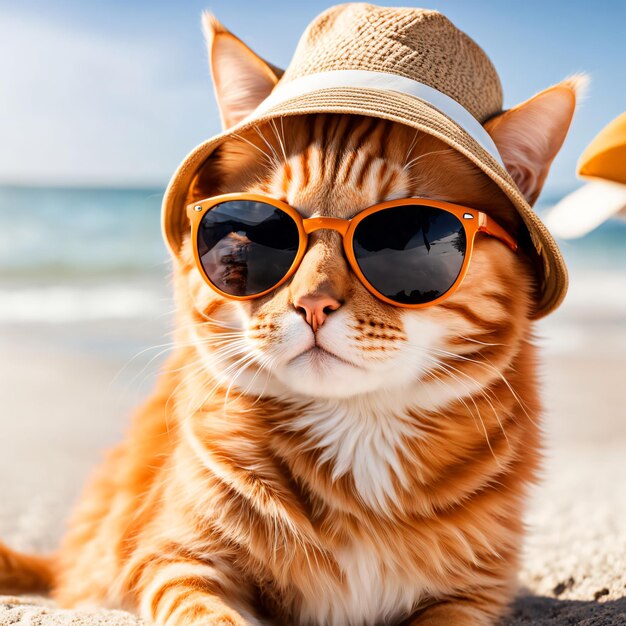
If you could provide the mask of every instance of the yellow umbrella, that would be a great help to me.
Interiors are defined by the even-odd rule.
[[[544,220],[549,229],[559,238],[574,238],[583,236],[611,217],[617,216],[626,217],[626,111],[608,124],[595,138],[580,157],[577,170],[578,175],[589,182],[564,198],[548,213]]]
[[[626,184],[626,111],[612,121],[602,130],[585,150],[578,161],[578,174],[583,178],[601,179]]]

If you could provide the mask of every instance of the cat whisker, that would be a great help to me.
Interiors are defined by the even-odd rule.
[[[437,352],[447,357],[469,362],[481,366],[494,373],[499,378],[502,380],[528,419],[534,424],[536,423],[532,416],[528,412],[527,407],[502,372],[491,363],[487,358],[483,356],[484,361],[480,361],[461,355],[439,349],[436,349]]]
[[[427,152],[420,155],[412,159],[404,165],[402,171],[406,171],[410,169],[415,163],[424,158],[431,155],[443,153],[447,152],[451,152],[453,150],[450,148],[443,149]]]
[[[114,384],[121,375],[135,360],[147,352],[157,349],[165,348],[166,350],[170,349],[176,345],[176,342],[173,341],[148,347],[143,349],[139,351],[126,361],[109,382],[109,387]]]
[[[498,413],[486,392],[479,382],[468,374],[457,368],[455,368],[449,364],[444,365],[450,369],[469,380],[472,383],[478,386],[478,392],[485,400],[489,405],[508,445],[510,445],[509,439]]]
[[[225,343],[232,344],[234,337],[233,339],[223,340],[223,342],[215,341],[211,338],[204,340],[195,339],[189,342],[176,342],[162,345],[166,347],[150,358],[150,359],[142,368],[139,372],[135,374],[129,383],[130,388],[136,381],[146,370],[150,365],[162,355],[171,350],[173,346],[182,347],[192,347],[200,345],[221,345],[221,343]],[[182,367],[176,369],[167,371],[182,371],[187,366],[181,366]]]
[[[125,363],[110,381],[108,386],[111,386],[130,365],[138,358],[149,351],[158,349],[159,351],[149,359],[137,373],[135,373],[125,387],[131,390],[137,381],[146,371],[151,364],[161,356],[176,347],[190,347],[198,345],[201,341],[195,339],[188,342],[183,342],[179,340],[169,342],[149,347],[142,350],[137,353]],[[143,384],[143,379],[139,384]],[[170,371],[178,371],[176,370],[167,370]]]
[[[228,366],[220,372],[221,376],[221,380],[213,375],[215,382],[213,385],[205,395],[202,401],[193,408],[190,412],[190,414],[196,413],[199,409],[202,406],[212,398],[214,394],[219,388],[224,386],[223,379],[228,378],[235,371],[241,363],[250,358],[250,354],[244,354],[243,356]]]
[[[285,163],[288,161],[285,147],[283,139],[285,139],[279,135],[274,118],[270,122],[272,128],[281,149]],[[282,124],[282,117],[281,119],[281,126]]]
[[[264,387],[252,404],[253,407],[261,398],[263,396],[269,380],[269,374],[275,362],[276,358],[269,355],[259,358],[253,353],[251,356],[251,362],[245,364],[233,378],[226,393],[225,403],[227,402],[229,393],[237,378],[241,374],[252,364],[256,364],[257,370],[248,384],[236,398],[240,398],[247,395],[249,390],[252,386],[261,372],[266,371],[268,374]]]
[[[234,331],[244,331],[240,326],[233,325],[209,316],[202,312],[200,308],[195,309],[206,322],[194,322],[189,325],[203,325],[201,324],[211,325],[217,328],[221,328]]]
[[[267,139],[261,130],[258,125],[254,125],[253,128],[258,135],[269,149],[273,156],[273,166],[278,167],[280,166],[281,161],[278,154],[275,149],[272,145]]]
[[[236,333],[246,331],[243,327],[227,323],[205,315],[199,311],[197,312],[203,317],[204,321],[195,320],[177,324],[176,330],[179,331],[185,330],[191,328],[206,328],[212,330],[219,329],[220,332],[225,331]]]
[[[270,167],[274,167],[278,165],[278,164],[271,155],[270,155],[248,139],[237,133],[233,133],[233,137],[244,142],[250,146],[258,151],[267,160]]]
[[[237,362],[243,364],[237,369],[236,373],[232,376],[228,386],[226,390],[224,401],[224,409],[226,409],[232,387],[234,386],[239,376],[251,366],[254,362],[254,354],[247,354]]]
[[[455,394],[457,399],[468,411],[473,418],[478,429],[478,424],[474,416],[477,416],[488,447],[495,461],[499,464],[499,460],[492,447],[488,432],[481,414],[473,395],[470,391],[467,395],[471,401],[475,410],[475,414],[474,412],[463,398],[457,394]],[[469,390],[469,388],[459,376],[458,377],[451,367],[437,359],[431,357],[432,362],[435,364],[435,368],[444,372],[467,390]],[[442,381],[445,385],[445,381]]]
[[[249,383],[239,396],[239,397],[246,396],[249,390],[253,385],[260,373],[263,372],[267,373],[265,384],[262,390],[253,402],[251,406],[255,406],[264,394],[270,377],[270,373],[276,358],[268,355],[261,359],[258,363],[258,368],[254,375]]]
[[[481,341],[464,336],[459,337],[465,341],[478,344],[483,346],[490,347],[502,347],[506,345],[507,344],[495,343],[490,343]]]
[[[404,162],[407,163],[408,159],[414,148],[418,137],[422,131],[416,130],[412,140],[407,150],[404,158]]]

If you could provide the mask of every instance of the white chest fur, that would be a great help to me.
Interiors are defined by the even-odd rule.
[[[343,400],[319,400],[302,411],[290,426],[294,429],[308,433],[310,447],[320,449],[320,463],[331,463],[334,478],[351,474],[357,494],[377,514],[385,515],[389,504],[396,498],[394,478],[402,484],[407,479],[405,468],[408,440],[421,436],[419,426],[403,412],[395,395],[378,394],[369,398],[364,396]],[[402,570],[388,549],[383,548],[384,538],[376,545],[355,537],[350,545],[333,554],[342,573],[342,581],[319,578],[315,582],[320,586],[311,593],[305,593],[305,599],[301,609],[301,623],[334,626],[354,626],[395,623],[411,614],[427,590],[428,581],[420,580],[419,572]]]
[[[291,428],[308,434],[310,448],[320,449],[319,463],[331,463],[334,479],[351,474],[358,495],[373,509],[380,513],[387,510],[389,502],[395,497],[394,478],[405,484],[406,478],[403,461],[406,457],[406,444],[409,439],[420,436],[419,427],[398,406],[397,398],[388,397],[384,394],[378,394],[374,397],[363,396],[342,400],[319,400],[301,412],[291,424]]]
[[[358,626],[380,624],[394,624],[410,615],[417,606],[424,594],[425,588],[418,576],[411,576],[380,560],[380,553],[365,545],[356,543],[335,556],[344,576],[342,582],[334,588],[319,589],[319,593],[307,599],[302,607],[300,618],[301,624],[315,624],[331,626]]]

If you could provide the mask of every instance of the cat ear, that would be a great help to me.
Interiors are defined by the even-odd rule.
[[[502,157],[506,168],[531,206],[536,200],[540,193],[552,162],[562,145],[567,133],[574,113],[577,97],[581,96],[588,82],[587,75],[579,75],[570,78],[536,95],[529,100],[487,121],[485,128],[494,141]]]
[[[211,13],[205,12],[202,17],[203,29],[206,40],[212,77],[223,128],[229,128],[243,119],[259,105],[270,94],[283,72],[263,60],[239,39],[227,30]]]

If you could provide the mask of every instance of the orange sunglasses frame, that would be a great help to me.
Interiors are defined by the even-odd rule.
[[[361,282],[374,296],[387,303],[400,307],[416,309],[434,305],[450,297],[462,282],[467,272],[473,251],[475,237],[479,233],[484,233],[500,240],[515,252],[518,248],[517,242],[496,222],[483,212],[452,203],[422,198],[410,198],[386,201],[372,206],[361,211],[349,219],[329,217],[319,217],[303,218],[296,209],[285,203],[276,199],[258,194],[246,193],[231,193],[205,199],[187,206],[187,214],[191,224],[194,258],[203,278],[212,289],[224,297],[235,300],[247,300],[261,297],[274,290],[288,280],[298,268],[306,252],[308,245],[308,235],[313,232],[324,229],[336,231],[342,235],[344,252],[350,266]],[[434,300],[425,303],[413,304],[399,303],[388,298],[373,287],[364,276],[355,257],[352,244],[354,232],[361,221],[374,213],[390,208],[415,204],[440,209],[456,216],[465,228],[467,246],[464,261],[456,280],[446,292]],[[299,235],[299,247],[293,263],[282,279],[268,289],[260,293],[246,296],[235,296],[224,292],[211,282],[202,265],[198,250],[198,231],[202,218],[209,210],[227,201],[248,201],[264,203],[275,207],[288,214],[295,222]]]

